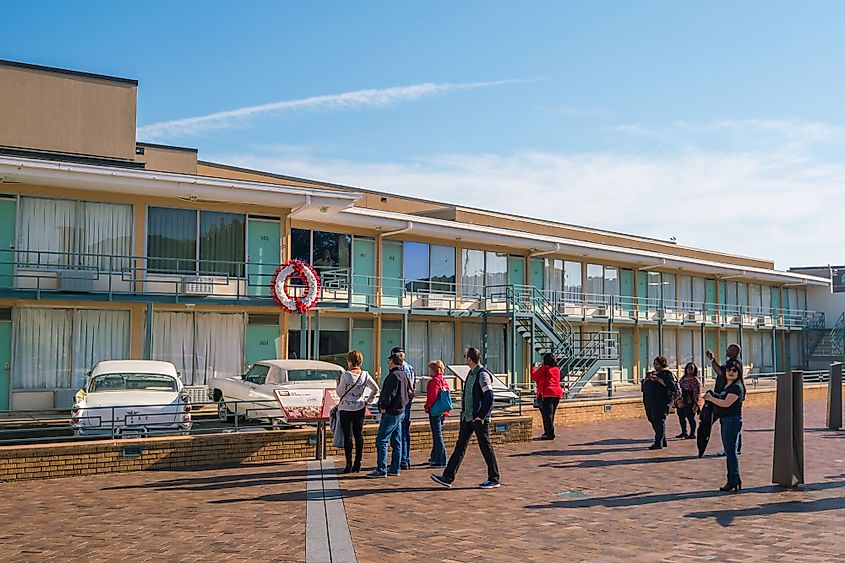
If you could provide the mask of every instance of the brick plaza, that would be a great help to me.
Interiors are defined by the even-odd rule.
[[[845,432],[823,430],[824,402],[810,401],[805,404],[805,487],[791,492],[771,485],[773,407],[746,409],[741,465],[744,491],[736,495],[718,492],[725,479],[725,460],[711,455],[697,460],[693,441],[674,440],[662,452],[648,452],[649,426],[643,419],[560,427],[557,440],[497,446],[503,485],[499,490],[482,491],[474,487],[485,478],[481,456],[472,444],[452,490],[442,489],[430,482],[428,469],[416,468],[389,479],[339,478],[348,524],[358,561],[473,561],[634,560],[827,561],[841,559],[845,551]],[[209,470],[139,472],[0,484],[0,511],[8,516],[0,533],[0,560],[23,561],[58,559],[180,561],[213,558],[224,560],[302,561],[306,559],[306,473],[303,461]],[[412,462],[422,462],[425,454],[413,451]],[[676,430],[676,418],[670,417],[669,429]],[[719,448],[716,436],[709,452]]]

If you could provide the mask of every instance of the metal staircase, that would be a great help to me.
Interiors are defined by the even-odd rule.
[[[805,318],[803,326],[804,363],[806,368],[808,366],[811,358],[815,355],[817,350],[825,338],[828,331],[825,327],[825,314],[822,312],[816,312]]]
[[[533,348],[539,354],[552,353],[561,371],[562,382],[567,390],[567,398],[575,398],[596,374],[603,369],[619,368],[618,337],[616,332],[604,331],[585,333],[575,333],[563,314],[542,292],[533,286],[512,285],[507,287],[507,301],[515,322],[515,330],[531,345],[533,336]]]
[[[845,311],[840,316],[833,328],[829,333],[828,337],[829,337],[831,356],[841,361],[845,359]]]

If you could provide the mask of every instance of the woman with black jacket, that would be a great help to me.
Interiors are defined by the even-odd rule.
[[[653,362],[654,371],[648,373],[646,377],[642,382],[641,387],[643,394],[643,401],[648,420],[652,425],[654,432],[654,443],[648,448],[653,450],[660,449],[668,445],[666,438],[666,419],[668,415],[675,388],[675,378],[667,368],[668,362],[664,356],[657,356]]]
[[[725,376],[727,380],[724,390],[719,395],[708,391],[704,399],[717,407],[717,415],[720,421],[721,436],[726,457],[727,471],[727,483],[719,490],[724,491],[740,491],[742,486],[739,470],[739,460],[737,452],[737,442],[742,426],[742,405],[745,395],[745,387],[743,377],[743,366],[739,360],[733,359],[725,365]]]

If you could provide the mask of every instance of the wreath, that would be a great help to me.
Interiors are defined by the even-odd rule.
[[[273,298],[280,307],[291,314],[305,314],[314,307],[319,299],[321,286],[318,274],[309,264],[301,260],[290,260],[280,265],[274,273],[270,286]],[[295,276],[307,286],[307,290],[304,296],[300,297],[290,296],[288,280]]]

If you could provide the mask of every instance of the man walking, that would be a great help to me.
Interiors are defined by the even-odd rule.
[[[466,352],[466,362],[470,369],[463,389],[459,433],[455,448],[442,475],[431,475],[431,479],[442,486],[450,488],[465,454],[470,439],[474,433],[487,466],[488,479],[478,486],[483,489],[491,489],[500,487],[498,468],[493,448],[489,438],[489,428],[493,402],[492,373],[480,363],[480,352],[471,346]]]
[[[367,477],[374,478],[399,475],[402,451],[401,438],[401,425],[408,396],[407,379],[402,369],[402,360],[398,354],[391,354],[389,361],[389,372],[384,381],[378,403],[379,412],[382,414],[376,438],[377,460],[377,467]],[[392,449],[391,464],[387,467],[387,458],[388,442]]]
[[[412,401],[415,389],[416,379],[414,368],[405,359],[405,353],[403,349],[399,347],[395,347],[391,350],[391,354],[397,354],[402,360],[402,369],[408,381],[409,399],[405,408],[404,415],[401,425],[401,436],[402,452],[400,462],[401,469],[410,469],[410,429]]]

